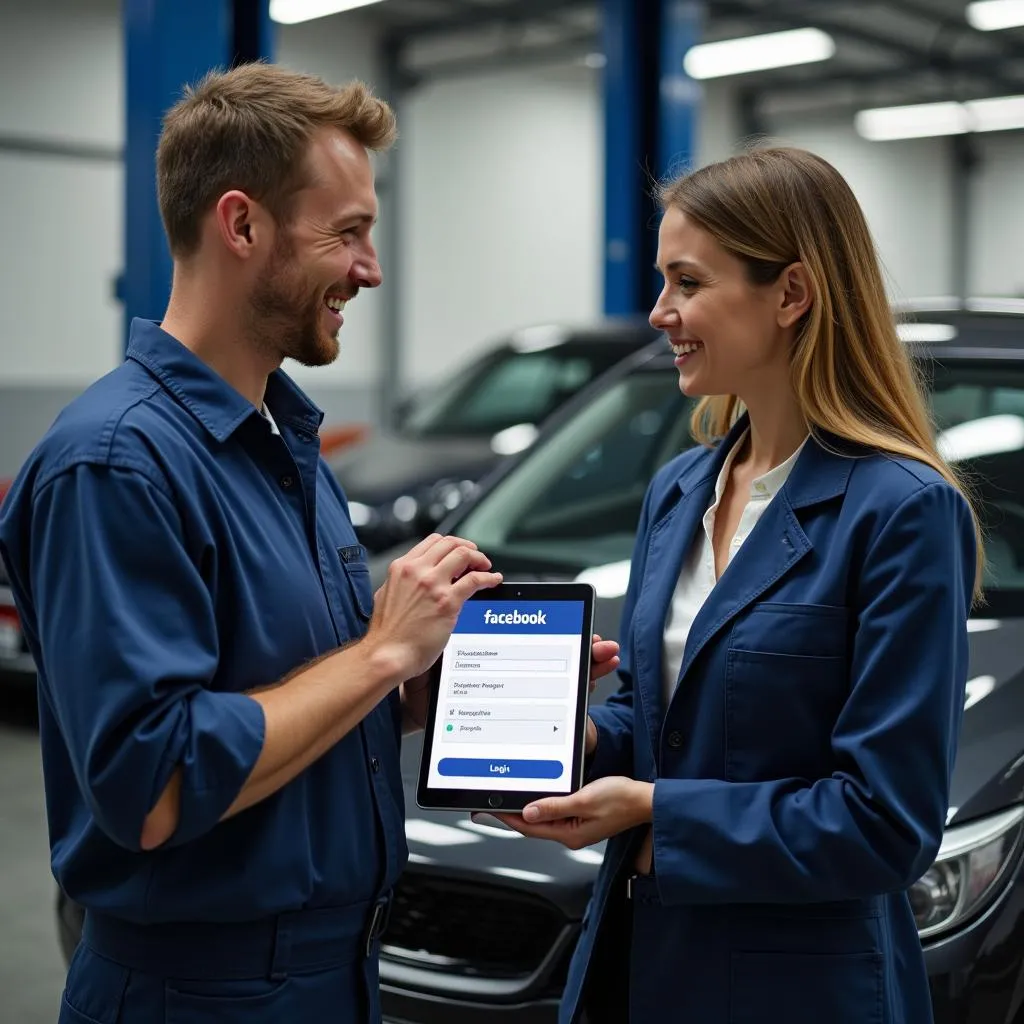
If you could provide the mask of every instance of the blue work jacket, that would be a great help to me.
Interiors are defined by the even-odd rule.
[[[38,672],[41,744],[53,872],[69,896],[89,908],[135,922],[246,921],[300,908],[341,906],[377,898],[395,882],[407,858],[399,760],[400,706],[394,693],[323,757],[267,799],[222,822],[259,757],[265,733],[262,707],[244,692],[276,682],[308,662],[364,635],[374,600],[364,553],[350,523],[344,496],[318,453],[321,413],[282,371],[271,374],[265,398],[279,435],[257,409],[180,343],[151,323],[135,320],[126,361],[69,405],[31,455],[1,508],[0,545]],[[148,853],[139,848],[143,822],[177,766],[183,768],[180,824],[167,844]]]
[[[961,493],[922,463],[808,441],[790,475],[714,588],[690,630],[674,695],[666,708],[663,693],[663,635],[671,599],[727,453],[747,424],[744,418],[717,449],[690,449],[658,472],[645,498],[622,621],[622,688],[592,713],[599,736],[589,778],[621,774],[653,783],[653,876],[635,887],[631,965],[631,1021],[693,1021],[702,1024],[922,1024],[933,1019],[922,953],[906,890],[930,865],[941,843],[964,700],[968,653],[966,624],[972,599],[977,544],[969,508]],[[577,1020],[588,964],[609,898],[631,872],[640,831],[611,840],[570,972],[560,1020]]]

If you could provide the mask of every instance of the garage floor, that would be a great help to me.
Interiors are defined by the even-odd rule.
[[[65,975],[57,941],[54,914],[54,885],[50,871],[37,732],[35,723],[33,695],[0,694],[0,1024],[53,1024],[56,1020]]]

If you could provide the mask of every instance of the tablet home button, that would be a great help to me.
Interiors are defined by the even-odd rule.
[[[493,794],[488,797],[488,803],[490,807],[496,808],[501,806],[503,802],[503,799],[501,795]]]

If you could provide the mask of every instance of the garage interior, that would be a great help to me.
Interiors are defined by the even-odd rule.
[[[170,266],[152,193],[153,125],[184,83],[203,70],[232,60],[269,58],[338,82],[360,77],[396,107],[401,141],[377,166],[384,287],[355,304],[338,364],[321,372],[296,368],[296,378],[325,411],[332,429],[387,430],[407,397],[444,381],[514,331],[646,315],[662,285],[651,269],[657,244],[651,182],[672,172],[720,159],[759,139],[804,145],[835,163],[862,200],[895,299],[1024,311],[1024,15],[1003,27],[994,4],[937,0],[376,0],[310,21],[274,21],[272,0],[0,0],[0,236],[0,480],[10,480],[61,408],[123,357],[126,325],[133,316],[160,318]],[[37,1024],[55,1019],[66,971],[56,931],[32,687],[6,687],[0,698],[0,1023]],[[746,68],[712,45],[772,34],[775,51],[807,46],[802,62]]]

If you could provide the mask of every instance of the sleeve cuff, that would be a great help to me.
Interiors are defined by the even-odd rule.
[[[240,693],[215,693],[204,691],[193,698],[190,709],[192,720],[191,741],[181,762],[183,773],[179,824],[167,846],[181,845],[210,831],[221,819],[241,791],[252,772],[262,750],[265,737],[265,718],[262,706],[250,697]]]

